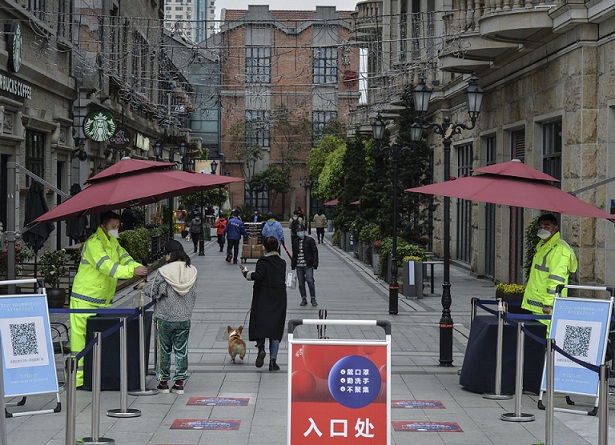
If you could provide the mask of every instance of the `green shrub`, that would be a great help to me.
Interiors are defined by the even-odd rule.
[[[332,238],[332,245],[337,246],[339,245],[340,230],[335,230],[333,235]]]
[[[416,244],[412,244],[403,239],[398,238],[397,243],[397,268],[401,267],[405,258],[412,257],[417,261],[425,261],[427,258],[424,248]],[[388,262],[388,257],[392,250],[392,237],[385,237],[382,241],[380,249],[380,254],[379,277],[386,277],[386,270]]]
[[[65,275],[68,271],[67,265],[68,261],[64,250],[48,250],[43,253],[40,258],[40,273],[45,277],[45,286],[53,288],[57,288],[59,284],[61,277]]]
[[[377,240],[381,237],[381,231],[378,225],[374,223],[366,223],[361,229],[359,235],[359,240],[366,242],[370,244]]]
[[[128,230],[121,233],[119,239],[120,244],[131,256],[135,260],[143,264],[147,263],[149,241],[151,231],[143,227],[132,230]]]

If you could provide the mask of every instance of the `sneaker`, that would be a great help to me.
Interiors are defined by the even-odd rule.
[[[300,305],[301,306],[305,306],[309,303],[307,303],[307,299],[306,298],[302,298]]]
[[[161,381],[157,387],[156,389],[157,389],[159,393],[166,394],[170,393],[170,390],[167,382],[165,381]]]
[[[176,394],[184,394],[184,386],[183,381],[179,380],[177,380],[171,389],[172,392]]]
[[[255,364],[255,365],[257,368],[261,368],[264,364],[264,360],[266,356],[266,352],[265,352],[264,348],[259,348],[257,358]]]
[[[227,254],[226,261],[226,262],[230,263],[232,258],[232,256],[228,255]]]
[[[316,307],[318,304],[315,298],[311,298],[311,302],[312,306]]]

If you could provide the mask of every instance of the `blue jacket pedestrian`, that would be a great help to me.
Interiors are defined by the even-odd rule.
[[[274,218],[274,214],[270,211],[268,215],[269,219],[264,225],[261,232],[263,239],[270,237],[275,237],[279,244],[285,245],[285,242],[282,225]]]
[[[237,216],[233,216],[228,222],[223,233],[227,235],[227,239],[232,240],[239,240],[242,235],[247,237],[248,234],[242,222]]]

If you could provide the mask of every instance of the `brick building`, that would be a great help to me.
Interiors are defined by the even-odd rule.
[[[221,22],[220,47],[222,70],[221,105],[221,154],[231,175],[245,177],[246,183],[231,185],[231,206],[250,204],[262,211],[270,210],[288,216],[296,206],[305,207],[305,189],[300,186],[300,178],[307,175],[305,160],[328,122],[334,120],[347,124],[350,111],[359,104],[359,51],[348,44],[350,24],[350,11],[337,11],[335,7],[316,7],[316,11],[283,11],[269,10],[268,6],[250,6],[248,10],[222,10]],[[264,190],[250,190],[249,180],[272,164],[276,165],[290,176],[291,192],[276,197]]]

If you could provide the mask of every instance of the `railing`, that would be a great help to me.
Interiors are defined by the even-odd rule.
[[[525,8],[527,9],[537,7],[543,7],[557,4],[560,2],[552,0],[550,1],[532,0],[485,0],[485,14],[515,9],[520,9]],[[461,3],[466,3],[462,1]]]

